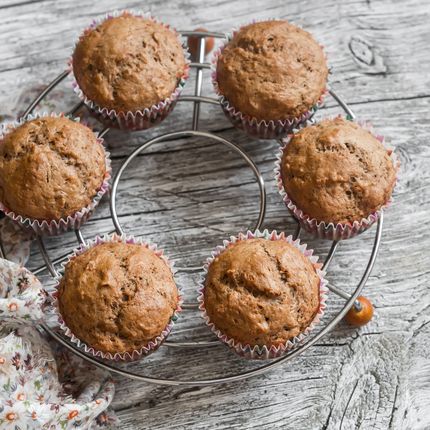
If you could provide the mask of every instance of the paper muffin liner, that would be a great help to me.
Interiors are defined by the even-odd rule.
[[[220,91],[217,79],[217,65],[219,57],[232,38],[244,27],[242,25],[239,29],[234,29],[231,35],[228,35],[227,40],[214,52],[211,63],[212,81],[215,92],[218,97],[221,106],[226,116],[235,127],[244,131],[249,135],[261,139],[279,139],[291,132],[293,128],[299,127],[314,116],[317,110],[323,106],[325,97],[328,92],[327,84],[317,103],[307,111],[296,117],[283,120],[261,120],[243,113],[230,104],[227,98]],[[255,20],[251,23],[259,22],[259,20]],[[320,45],[323,50],[325,55],[324,47]]]
[[[288,195],[284,187],[282,178],[281,167],[283,154],[294,133],[283,139],[283,143],[276,155],[275,167],[274,172],[278,190],[285,204],[290,212],[299,223],[302,228],[316,237],[321,239],[334,240],[338,241],[352,238],[365,231],[371,227],[379,218],[383,209],[389,206],[393,200],[392,197],[378,210],[370,214],[365,218],[357,220],[352,223],[338,223],[319,221],[303,212]],[[395,154],[392,149],[386,147],[384,137],[375,133],[372,126],[369,122],[357,121],[359,125],[367,130],[386,148],[389,155],[397,172],[396,179],[393,190],[396,184],[399,167],[399,163]]]
[[[102,237],[99,236],[74,250],[61,265],[59,273],[55,279],[55,284],[53,288],[49,289],[49,294],[51,303],[49,320],[53,323],[57,324],[62,333],[73,343],[80,348],[86,353],[103,359],[117,361],[136,361],[150,354],[158,349],[165,340],[171,331],[176,321],[181,310],[182,301],[182,297],[178,288],[178,304],[169,322],[160,335],[140,348],[132,351],[112,353],[102,351],[88,345],[73,334],[66,324],[61,315],[58,300],[58,289],[67,264],[74,258],[82,254],[91,248],[100,244],[110,242],[118,242],[136,244],[143,246],[151,250],[169,266],[173,276],[175,275],[174,263],[166,257],[161,249],[158,249],[156,244],[151,244],[141,239],[126,235],[119,236],[115,233],[111,235],[107,234]]]
[[[294,240],[291,235],[286,237],[284,232],[278,234],[275,230],[271,232],[267,230],[261,231],[257,230],[253,232],[240,233],[236,236],[231,236],[229,240],[224,240],[222,245],[218,246],[212,251],[211,256],[206,261],[203,267],[203,273],[199,281],[199,293],[198,298],[199,308],[206,324],[219,340],[225,344],[233,351],[240,356],[247,359],[260,360],[274,359],[280,357],[292,349],[303,343],[313,329],[317,326],[324,314],[328,292],[327,283],[324,277],[326,273],[322,271],[322,264],[318,263],[318,257],[313,255],[313,250],[307,248],[307,244],[301,244],[299,239]],[[276,346],[260,345],[252,346],[248,344],[244,344],[228,336],[218,329],[211,321],[206,311],[204,299],[205,282],[209,267],[216,257],[223,253],[227,248],[238,242],[255,238],[262,238],[273,241],[281,240],[286,242],[298,249],[312,264],[320,280],[319,286],[320,302],[318,311],[311,323],[303,332],[284,343]]]
[[[92,24],[83,31],[76,42],[74,48],[72,55],[68,61],[68,66],[72,80],[72,86],[75,93],[97,119],[107,126],[124,130],[133,131],[144,130],[154,126],[161,122],[172,112],[189,76],[190,60],[190,55],[186,47],[183,45],[180,34],[170,26],[154,18],[151,14],[138,10],[127,9],[112,12],[99,19],[93,20]],[[183,51],[185,59],[185,66],[184,71],[175,89],[169,97],[150,107],[141,110],[133,111],[119,111],[101,106],[87,97],[79,86],[73,71],[73,54],[79,41],[100,24],[107,20],[121,16],[122,15],[131,15],[151,20],[163,26],[176,34],[179,42],[183,47]]]
[[[52,236],[59,235],[67,231],[80,228],[90,217],[102,198],[110,188],[109,183],[112,171],[111,166],[110,154],[103,146],[104,140],[95,133],[98,144],[102,145],[105,156],[105,172],[102,183],[99,188],[96,194],[88,205],[73,214],[58,220],[39,220],[23,216],[13,211],[0,201],[0,211],[22,227],[33,230],[36,234]],[[8,123],[3,125],[0,131],[0,146],[5,136],[26,122],[34,119],[46,117],[66,117],[76,122],[80,122],[80,118],[74,118],[62,113],[40,113],[27,116],[25,119],[21,119],[17,121]]]

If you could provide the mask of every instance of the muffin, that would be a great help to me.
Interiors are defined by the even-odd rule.
[[[360,226],[363,219],[375,214],[389,201],[396,181],[396,169],[388,151],[379,140],[368,131],[354,122],[339,117],[334,119],[323,120],[319,124],[307,127],[294,134],[283,150],[280,166],[282,184],[288,197],[293,203],[308,219],[333,225],[339,224],[349,226],[355,223]]]
[[[122,113],[122,120],[127,112],[130,119],[134,114],[141,117],[146,109],[146,115],[161,115],[161,111],[169,111],[171,102],[178,95],[174,92],[182,85],[188,71],[188,63],[182,46],[176,33],[164,25],[144,16],[133,15],[129,13],[123,13],[118,16],[106,19],[96,26],[83,33],[76,46],[72,58],[73,73],[79,88],[90,106],[112,118]]]
[[[0,198],[2,209],[10,216],[26,225],[31,225],[36,231],[43,230],[55,231],[56,227],[76,228],[82,219],[92,210],[107,188],[105,181],[109,175],[109,164],[103,147],[89,128],[65,117],[40,117],[26,122],[5,134],[0,143]]]
[[[227,113],[231,113],[229,109],[233,108],[250,122],[284,122],[283,133],[309,115],[325,93],[328,73],[325,56],[322,48],[309,33],[285,21],[265,21],[248,25],[238,30],[222,50],[217,59],[215,80],[217,91],[228,102]],[[261,124],[260,128],[265,129],[268,124]],[[283,124],[276,124],[279,128]]]
[[[290,240],[276,236],[272,233],[271,238],[254,236],[231,243],[208,263],[207,271],[200,300],[208,323],[212,325],[219,338],[230,345],[235,345],[236,352],[243,353],[245,349],[270,352],[266,358],[272,358],[282,352],[308,330],[320,310],[320,293],[321,279],[313,260],[304,255],[297,245]],[[249,358],[258,358],[251,354]]]
[[[59,283],[57,300],[59,312],[65,325],[77,339],[87,347],[99,352],[107,359],[119,354],[122,359],[127,352],[131,357],[135,351],[141,356],[143,349],[147,351],[155,348],[170,329],[169,325],[178,307],[179,301],[178,291],[169,265],[159,254],[139,243],[130,243],[123,241],[103,241],[75,256],[66,264],[64,274]]]

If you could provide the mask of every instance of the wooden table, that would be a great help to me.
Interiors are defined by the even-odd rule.
[[[201,26],[221,32],[257,18],[285,17],[311,31],[326,48],[331,68],[330,85],[347,100],[361,119],[370,120],[394,147],[403,165],[393,204],[386,213],[382,246],[376,265],[363,293],[374,302],[377,317],[360,331],[341,323],[331,334],[294,361],[262,376],[237,383],[203,388],[163,387],[117,378],[117,389],[113,406],[121,420],[123,429],[274,429],[430,429],[430,316],[429,276],[430,270],[430,144],[430,3],[424,0],[388,1],[326,0],[254,1],[159,1],[132,2],[77,0],[0,0],[0,113],[4,119],[15,118],[38,91],[64,69],[77,35],[92,19],[118,7],[142,7],[182,30]],[[250,170],[233,152],[206,139],[177,139],[155,146],[136,159],[121,181],[117,207],[125,230],[160,244],[180,266],[198,265],[222,239],[254,224],[258,213],[257,187]],[[210,130],[241,145],[256,162],[266,181],[268,206],[264,227],[292,232],[295,225],[277,194],[272,172],[277,142],[253,140],[231,127],[218,106],[202,106],[201,130]],[[230,374],[254,366],[238,359],[223,347],[195,350],[164,348],[137,366],[148,374],[166,377],[201,378]],[[350,292],[359,279],[369,256],[375,228],[359,237],[341,244],[328,276],[333,284]],[[110,132],[106,138],[116,170],[132,149],[156,134],[191,127],[191,105],[180,102],[172,115],[158,128],[141,133]],[[171,339],[211,339],[210,335],[195,312],[186,310]],[[82,230],[86,238],[114,230],[106,200]],[[56,90],[45,109],[66,109],[77,101],[67,81]],[[77,244],[74,233],[47,241],[48,253],[53,257],[66,253]],[[195,295],[197,274],[179,273],[178,282],[191,300]],[[344,301],[331,294],[326,320],[337,314]],[[325,108],[318,117],[341,113],[330,98]],[[330,244],[304,237],[321,254],[326,253]],[[34,246],[30,267],[41,265],[40,255]],[[209,76],[205,71],[204,94],[212,93]],[[186,93],[192,93],[194,83],[191,79]]]

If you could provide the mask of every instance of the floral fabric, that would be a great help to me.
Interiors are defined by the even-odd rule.
[[[4,259],[0,259],[0,324],[11,321],[31,323],[33,321],[37,322],[42,319],[46,295],[39,281],[33,274],[23,267]]]
[[[7,217],[5,217],[0,219],[0,238],[8,260],[12,261],[19,264],[24,265],[29,258],[32,233],[24,230]]]
[[[114,395],[114,385],[108,373],[87,363],[66,351],[57,344],[48,340],[37,325],[43,316],[46,296],[41,284],[33,274],[21,266],[9,261],[0,259],[0,429],[50,429],[109,429],[118,428],[117,418],[106,410]]]

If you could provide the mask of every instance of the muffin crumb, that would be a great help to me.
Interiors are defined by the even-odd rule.
[[[210,264],[205,282],[204,301],[206,312],[211,322],[223,333],[239,342],[253,346],[275,346],[285,343],[305,330],[311,323],[319,309],[319,288],[320,280],[311,262],[297,249],[285,241],[280,240],[274,241],[259,238],[239,241],[229,247]]]
[[[88,345],[103,352],[116,353],[132,352],[146,345],[160,335],[169,323],[178,305],[179,296],[171,271],[166,262],[149,249],[139,244],[107,242],[95,246],[74,258],[66,266],[64,275],[60,283],[58,294],[60,314],[74,335]]]
[[[396,179],[396,170],[387,150],[372,134],[355,123],[339,117],[334,119],[324,120],[315,125],[304,128],[295,134],[285,148],[281,162],[281,174],[285,190],[290,198],[305,214],[320,221],[339,223],[351,223],[362,220],[378,210],[389,201]]]
[[[217,81],[220,92],[236,110],[259,120],[284,120],[298,117],[312,108],[318,101],[325,91],[328,71],[324,53],[321,47],[309,33],[285,21],[264,21],[242,27],[225,47],[217,61]]]
[[[0,143],[0,201],[12,211],[21,216],[39,220],[58,220],[72,215],[90,204],[102,185],[106,171],[105,153],[102,145],[98,143],[95,134],[87,127],[64,117],[43,117],[26,122],[6,135]]]
[[[104,108],[125,112],[142,110],[150,107],[166,99],[173,93],[185,71],[186,62],[183,50],[175,32],[156,22],[151,19],[128,14],[124,14],[117,17],[106,20],[94,29],[85,34],[77,43],[73,56],[73,73],[80,88],[87,98]]]

